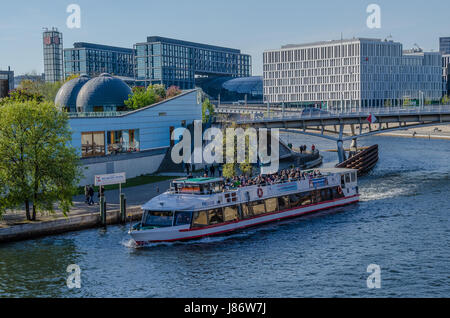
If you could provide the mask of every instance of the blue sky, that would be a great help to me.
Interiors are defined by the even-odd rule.
[[[426,50],[438,50],[440,36],[450,36],[450,0],[371,0],[367,1],[357,0],[215,0],[119,0],[43,0],[37,1],[3,0],[0,9],[0,69],[5,69],[10,64],[16,75],[34,71],[41,73],[43,69],[42,46],[42,27],[56,26],[63,34],[65,47],[72,47],[74,42],[83,41],[117,46],[132,47],[134,43],[145,41],[147,35],[157,35],[241,49],[245,53],[250,54],[253,59],[253,75],[262,75],[262,54],[264,50],[278,48],[283,44],[339,39],[342,31],[344,38],[359,37],[385,38],[389,35],[393,35],[393,40],[403,43],[405,48],[411,48],[416,43]],[[367,16],[366,9],[371,2],[381,6],[381,29],[369,29],[366,25]],[[81,5],[81,29],[67,29],[66,22],[68,15],[66,9],[70,3]]]

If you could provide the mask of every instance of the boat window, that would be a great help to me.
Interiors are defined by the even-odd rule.
[[[340,192],[339,194],[338,187],[333,187],[335,188],[332,188],[333,199],[339,199],[343,197],[344,197],[344,195],[343,190],[341,194]]]
[[[252,217],[252,213],[249,207],[249,204],[245,203],[243,204],[242,205],[242,212],[243,218],[247,218]]]
[[[281,197],[279,197],[278,200],[279,209],[280,211],[284,210],[289,209],[290,205],[289,204],[289,197],[285,196]]]
[[[345,177],[343,174],[341,177],[341,187],[344,188],[345,188]]]
[[[230,206],[224,208],[224,221],[227,222],[235,221],[239,219],[238,208],[237,206]]]
[[[264,201],[254,201],[256,202],[252,202],[252,209],[253,215],[260,215],[266,213]]]
[[[200,193],[200,186],[196,185],[182,185],[180,191],[182,193]]]
[[[352,172],[351,175],[351,182],[356,182],[356,172]]]
[[[206,226],[208,225],[208,221],[207,212],[205,211],[202,211],[198,212],[194,212],[193,217],[193,227],[201,227]]]
[[[345,175],[345,179],[346,183],[350,183],[351,178],[350,180],[350,174],[349,173]]]
[[[301,206],[301,196],[300,198],[299,194],[293,194],[289,195],[290,206],[293,207]]]
[[[323,201],[328,201],[332,199],[332,194],[330,193],[330,189],[322,189],[321,191],[320,189],[321,195],[321,197]]]
[[[290,202],[290,204],[292,208],[297,207],[308,205],[309,205],[312,203],[311,198],[311,192],[302,192],[304,193],[300,193],[294,194],[289,196]]]
[[[276,212],[278,210],[277,203],[278,202],[277,198],[273,198],[265,200],[267,214],[268,213]]]
[[[225,222],[224,221],[223,212],[221,208],[217,208],[219,209],[213,209],[208,211],[209,223],[209,225],[213,225],[221,223]]]
[[[324,200],[321,195],[321,191],[319,190],[314,190],[316,191],[312,191],[312,203],[319,203],[323,201],[324,201]]]
[[[175,217],[175,225],[177,226],[189,224],[191,223],[191,213],[189,212],[176,212]]]
[[[148,211],[146,214],[146,218],[144,224],[145,227],[152,227],[150,226],[159,227],[170,227],[172,226],[173,218],[173,212],[169,211],[170,212],[164,211]]]

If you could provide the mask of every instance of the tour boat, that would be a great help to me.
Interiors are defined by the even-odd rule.
[[[309,171],[306,177],[274,184],[265,184],[233,188],[226,186],[223,178],[184,178],[173,181],[168,191],[154,198],[142,206],[143,214],[142,221],[131,229],[129,233],[139,247],[148,243],[181,241],[197,239],[209,236],[219,235],[289,218],[297,217],[328,209],[355,203],[359,201],[359,194],[357,182],[357,170],[333,168],[330,169],[321,169],[319,174]]]

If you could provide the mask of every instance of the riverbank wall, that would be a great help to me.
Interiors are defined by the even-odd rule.
[[[74,216],[62,217],[50,220],[31,222],[24,222],[21,224],[17,224],[6,226],[0,228],[0,243],[5,243],[24,240],[33,239],[41,237],[60,234],[68,232],[102,227],[100,213],[87,213]],[[134,221],[140,220],[142,216],[142,211],[140,206],[134,206],[130,207],[127,207],[127,223]],[[107,216],[106,221],[107,225],[111,225],[120,224],[120,210],[107,211]]]

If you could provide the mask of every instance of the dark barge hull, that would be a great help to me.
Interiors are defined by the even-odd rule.
[[[379,145],[374,145],[364,150],[359,152],[354,156],[341,163],[335,166],[338,168],[347,168],[354,169],[358,170],[358,176],[364,175],[370,172],[376,165],[379,159]]]

